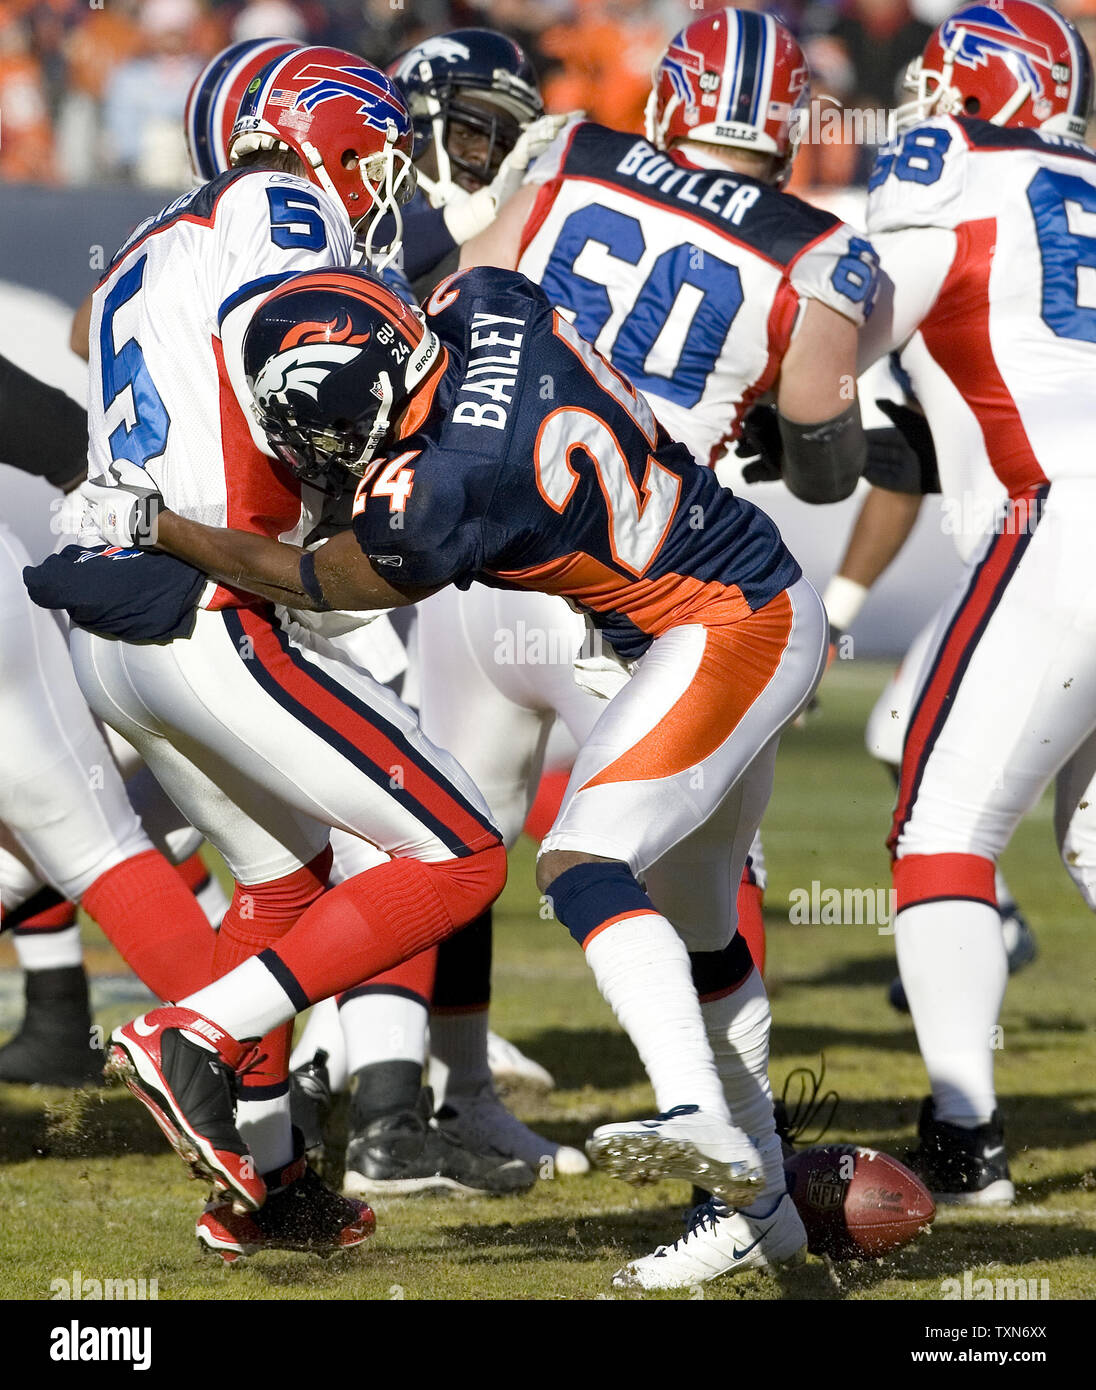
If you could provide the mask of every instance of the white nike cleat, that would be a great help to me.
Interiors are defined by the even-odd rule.
[[[804,1264],[807,1253],[807,1234],[790,1196],[783,1196],[772,1215],[764,1218],[750,1217],[714,1199],[694,1209],[688,1214],[686,1233],[671,1245],[659,1247],[654,1253],[629,1263],[615,1274],[612,1281],[615,1288],[652,1290],[686,1288],[744,1270],[771,1270]]]
[[[763,1162],[756,1147],[744,1132],[693,1105],[680,1105],[655,1118],[600,1126],[586,1143],[586,1152],[593,1163],[611,1175],[639,1185],[671,1178],[684,1179],[717,1195],[731,1206],[750,1205],[762,1194],[764,1182]]]
[[[522,1085],[547,1092],[555,1089],[556,1081],[548,1070],[522,1052],[516,1045],[490,1030],[487,1035],[487,1061],[492,1078],[499,1085]]]
[[[453,1135],[467,1147],[481,1153],[494,1153],[518,1159],[527,1164],[541,1177],[576,1176],[589,1172],[590,1164],[581,1150],[557,1143],[535,1132],[515,1117],[500,1100],[490,1081],[469,1095],[447,1094],[445,1103],[437,1113],[436,1119],[441,1129]]]

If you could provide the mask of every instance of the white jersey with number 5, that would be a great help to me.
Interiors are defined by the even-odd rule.
[[[660,153],[645,141],[586,121],[569,126],[531,170],[530,181],[543,185],[524,229],[517,268],[536,282],[586,337],[645,394],[661,424],[703,464],[711,463],[735,434],[746,410],[774,384],[805,299],[817,299],[860,326],[872,307],[877,262],[869,243],[834,216],[725,166],[701,167],[679,151]]]
[[[982,449],[998,478],[1011,495],[1066,477],[1096,477],[1096,456],[1090,446],[1096,420],[1096,155],[1082,144],[1024,129],[1003,129],[980,120],[942,117],[920,124],[879,155],[870,183],[866,226],[886,272],[878,310],[865,332],[862,360],[897,347],[932,428],[942,475],[964,463],[952,454]]]
[[[303,496],[301,486],[273,458],[253,419],[243,371],[241,343],[250,316],[260,299],[288,276],[304,270],[348,264],[354,247],[347,214],[332,198],[299,177],[267,170],[236,170],[190,192],[136,230],[117,255],[94,295],[90,330],[89,475],[145,469],[172,511],[194,520],[299,542],[314,522],[311,512],[320,495]],[[227,591],[208,586],[205,604],[216,608],[232,601]],[[324,373],[323,361],[301,363],[301,372]]]

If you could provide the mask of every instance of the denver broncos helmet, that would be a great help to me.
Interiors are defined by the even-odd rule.
[[[437,183],[420,174],[420,183],[436,204],[446,202],[454,190],[453,168],[470,175],[482,186],[490,183],[502,158],[512,149],[525,126],[545,113],[533,67],[519,44],[492,30],[469,28],[429,37],[395,60],[388,69],[409,108],[414,128],[416,162],[433,144],[438,166]],[[473,163],[448,149],[450,122],[457,122],[486,137],[486,152],[481,163]],[[468,97],[478,98],[492,109],[468,101]]]
[[[657,149],[666,150],[679,140],[693,140],[775,155],[778,185],[786,180],[799,142],[801,115],[810,99],[809,68],[801,49],[789,30],[772,15],[727,7],[697,20],[674,36],[656,67],[646,111],[646,137]]]
[[[259,305],[245,334],[243,352],[245,372],[257,419],[278,459],[300,480],[336,496],[356,482],[379,449],[387,444],[396,418],[444,356],[440,343],[421,315],[366,271],[337,269],[305,272],[288,280]]]
[[[256,150],[287,148],[299,154],[312,181],[341,203],[355,229],[365,228],[365,252],[379,268],[395,255],[402,229],[399,206],[411,196],[415,186],[410,119],[396,88],[383,72],[351,53],[330,47],[303,47],[271,60],[248,84],[229,141],[229,158],[235,164],[243,154]],[[384,251],[372,245],[373,234],[384,213],[392,213],[397,237]]]
[[[917,95],[897,110],[897,128],[902,131],[934,114],[973,116],[999,126],[1032,128],[1074,140],[1083,140],[1092,101],[1093,66],[1084,42],[1069,21],[1048,6],[1032,0],[994,0],[961,8],[944,21],[930,38],[923,53],[907,70],[906,86]]]
[[[291,39],[265,38],[239,42],[224,49],[212,58],[192,85],[186,101],[184,124],[190,164],[196,179],[204,184],[229,169],[228,144],[241,101],[252,79],[274,58],[284,55],[301,46]]]

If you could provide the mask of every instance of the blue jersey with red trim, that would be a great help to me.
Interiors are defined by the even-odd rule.
[[[621,656],[635,659],[667,628],[689,622],[729,623],[764,605],[801,576],[770,518],[726,489],[658,426],[645,400],[550,305],[542,291],[517,272],[479,267],[443,282],[425,308],[448,356],[423,423],[394,453],[370,466],[357,493],[354,526],[359,544],[381,574],[408,585],[467,587],[473,581],[562,595],[587,612]]]
[[[876,259],[868,241],[830,214],[724,165],[701,168],[682,151],[657,152],[647,141],[582,121],[566,129],[533,168],[529,181],[541,188],[524,228],[517,268],[537,282],[594,345],[646,395],[659,421],[703,463],[713,463],[751,405],[775,384],[803,299],[817,299],[859,326],[870,311],[876,290]]]

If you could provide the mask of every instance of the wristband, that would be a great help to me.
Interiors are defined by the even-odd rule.
[[[302,587],[304,591],[316,606],[316,611],[331,611],[331,606],[327,601],[320,583],[315,573],[315,552],[307,551],[302,555],[299,565],[299,575]]]
[[[830,581],[823,596],[823,601],[831,626],[845,632],[853,624],[869,594],[869,590],[866,586],[840,575],[835,575]]]

